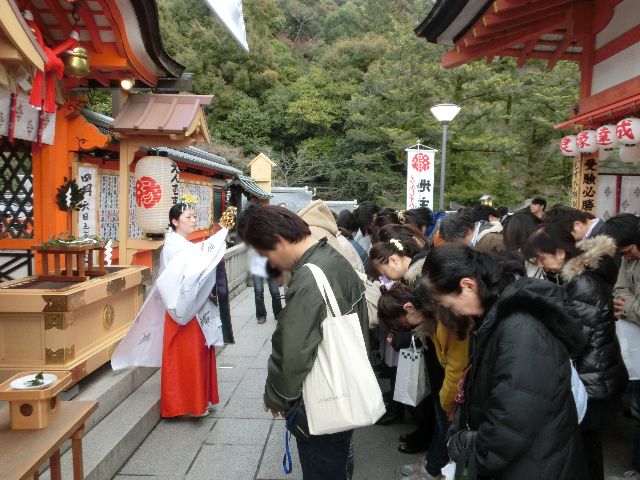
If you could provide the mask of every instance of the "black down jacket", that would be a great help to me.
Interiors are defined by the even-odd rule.
[[[464,443],[470,452],[479,479],[513,480],[582,480],[588,478],[574,399],[571,390],[570,353],[578,353],[586,341],[586,335],[579,323],[567,314],[566,295],[561,287],[545,280],[522,278],[508,286],[471,334],[470,345],[472,363],[464,384],[464,399],[454,424],[449,450],[452,457],[456,461],[456,451],[451,447]]]
[[[605,400],[614,397],[625,389],[628,379],[627,371],[622,358],[616,332],[612,293],[617,277],[617,270],[613,257],[616,251],[616,245],[613,239],[607,236],[596,236],[576,244],[584,253],[567,261],[561,272],[561,276],[565,290],[573,302],[576,316],[580,322],[590,330],[588,342],[576,360],[576,368],[591,400]]]

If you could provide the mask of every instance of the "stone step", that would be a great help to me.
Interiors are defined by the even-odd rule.
[[[87,432],[90,430],[124,401],[130,395],[153,375],[159,369],[142,367],[112,372],[110,364],[106,364],[80,383],[80,392],[72,399],[77,400],[99,400],[98,409],[93,413],[85,427]]]
[[[75,399],[84,399],[93,398],[89,395],[98,395],[98,400],[102,403],[92,420],[92,429],[85,434],[83,441],[84,473],[87,480],[103,480],[112,478],[153,429],[160,420],[159,401],[160,371],[155,369],[135,369],[119,374],[108,375],[94,384],[78,395]],[[62,478],[72,478],[72,454],[68,450],[62,457]],[[50,479],[48,470],[40,477],[44,480]],[[108,388],[108,382],[113,382],[112,386]]]

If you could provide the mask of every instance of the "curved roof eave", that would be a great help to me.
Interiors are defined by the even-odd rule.
[[[461,36],[468,31],[468,30],[493,2],[493,0],[438,0],[427,16],[414,30],[416,36],[424,38],[431,43],[451,46]]]
[[[138,20],[140,27],[144,44],[150,57],[167,73],[167,77],[180,78],[186,67],[181,64],[168,54],[164,48],[160,33],[159,16],[156,0],[130,0]]]

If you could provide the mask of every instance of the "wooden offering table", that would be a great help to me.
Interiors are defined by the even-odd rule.
[[[60,406],[60,412],[46,428],[39,430],[11,430],[9,426],[9,409],[5,408],[0,410],[0,480],[15,480],[38,479],[38,470],[41,464],[50,459],[51,480],[61,480],[60,446],[68,439],[72,439],[72,445],[74,480],[80,480],[84,479],[82,448],[82,438],[84,434],[84,424],[97,407],[99,402],[93,401],[61,401]]]
[[[86,281],[89,277],[105,275],[104,258],[105,250],[103,245],[99,244],[85,244],[87,245],[68,246],[56,248],[48,246],[35,246],[30,249],[42,256],[42,272],[37,276],[40,280],[63,281]],[[54,273],[50,273],[49,255],[53,255]],[[98,257],[97,263],[94,269],[94,251],[97,251]],[[64,256],[64,271],[62,268],[62,259]],[[87,264],[85,267],[85,255],[87,258]]]
[[[22,371],[72,372],[71,386],[91,372],[108,362],[117,343],[124,337],[142,304],[143,298],[142,283],[150,278],[149,268],[137,266],[114,266],[106,268],[106,275],[79,282],[42,280],[34,276],[12,281],[0,283],[0,364],[0,382]]]

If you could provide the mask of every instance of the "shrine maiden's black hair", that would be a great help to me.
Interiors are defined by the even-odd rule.
[[[178,221],[180,217],[187,209],[187,205],[183,203],[175,203],[171,208],[169,212],[169,224],[170,228],[174,231],[176,230],[176,226],[173,224],[173,220]]]

